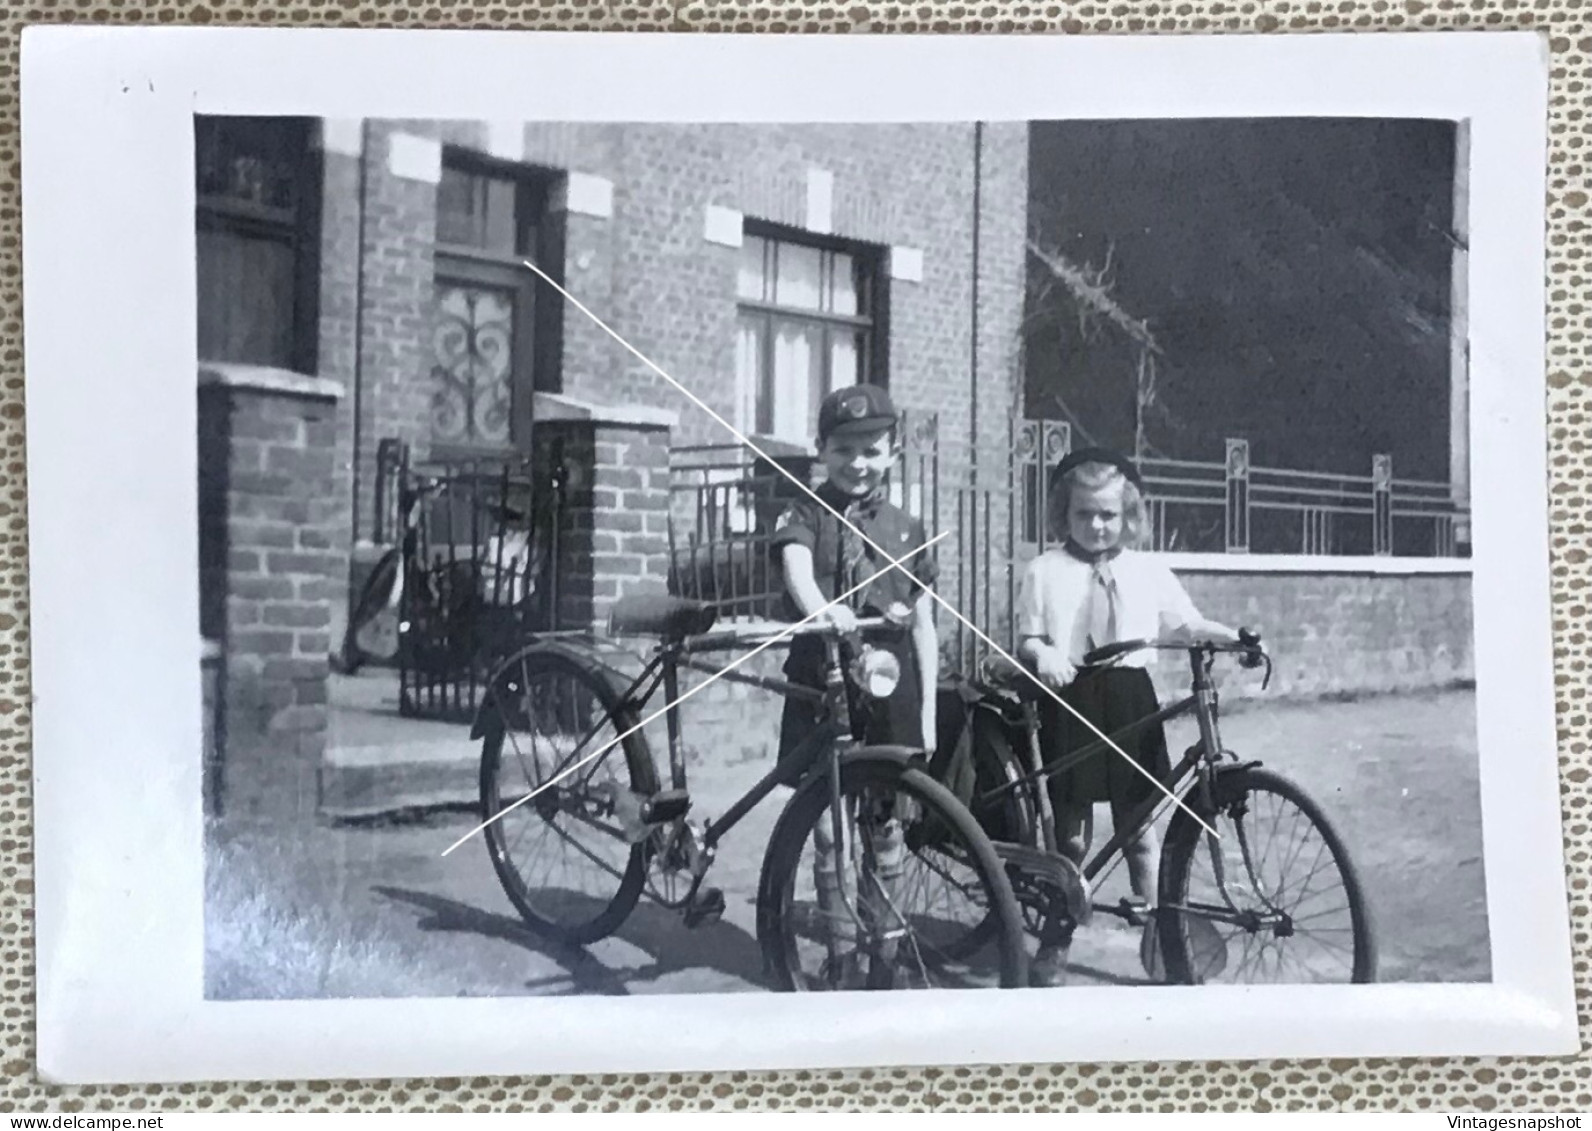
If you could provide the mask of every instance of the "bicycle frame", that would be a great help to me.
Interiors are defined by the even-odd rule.
[[[1210,675],[1211,652],[1197,646],[1191,648],[1192,693],[1176,702],[1049,762],[1041,762],[1037,744],[1037,715],[1031,698],[1024,699],[1023,708],[1031,760],[1039,764],[1015,779],[976,797],[975,806],[982,807],[1018,790],[1033,791],[1041,816],[1040,847],[1056,852],[1054,821],[1046,785],[1053,777],[1093,757],[1109,752],[1118,757],[1124,756],[1112,747],[1121,747],[1151,727],[1193,713],[1199,721],[1200,739],[1164,777],[1154,777],[1160,788],[1133,810],[1129,818],[1080,870],[1091,883],[1114,855],[1138,837],[1170,793],[1181,801],[1194,790],[1183,790],[1187,778],[1203,764],[1212,764],[1221,752],[1218,715],[1219,697]],[[1200,803],[1209,806],[1209,773],[1199,773],[1194,788],[1201,791]]]
[[[829,717],[703,831],[703,849],[710,851],[745,817],[782,784],[790,782],[792,767],[813,763],[815,753],[828,747],[833,754],[823,772],[832,776],[837,772],[839,757],[853,741],[848,706],[838,658],[838,641],[826,637],[829,684],[823,690],[781,679],[729,670],[694,658],[698,654],[716,651],[738,638],[731,633],[712,633],[685,641],[670,641],[660,646],[622,694],[621,702],[637,710],[663,686],[668,706],[665,716],[668,735],[671,786],[677,790],[689,788],[677,701],[679,697],[679,669],[683,667],[716,675],[722,680],[756,687],[812,703],[829,703]]]

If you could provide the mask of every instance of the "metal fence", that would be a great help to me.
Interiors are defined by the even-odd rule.
[[[812,488],[820,481],[818,460],[809,452],[785,445],[762,443],[764,458],[737,444],[681,446],[671,451],[669,592],[718,604],[722,616],[773,617],[779,613],[783,589],[771,542],[778,518],[791,503],[807,496],[798,482]],[[939,485],[938,417],[929,413],[903,417],[900,454],[889,476],[887,488],[891,501],[923,520],[932,533],[938,531]]]
[[[493,663],[529,634],[550,627],[557,608],[558,510],[562,479],[557,458],[534,467],[528,459],[484,457],[410,463],[406,444],[387,439],[379,446],[377,496],[377,539],[403,548],[403,587],[400,599],[400,710],[405,716],[457,720],[471,718],[478,703],[483,679]]]
[[[1350,556],[1456,557],[1468,551],[1468,514],[1447,482],[1394,478],[1392,455],[1375,454],[1367,474],[1317,472],[1252,466],[1247,439],[1228,439],[1224,462],[1151,459],[1143,463],[1149,507],[1151,548],[1163,551]]]
[[[1245,439],[1230,439],[1222,461],[1151,459],[1143,462],[1147,500],[1147,548],[1162,552],[1450,557],[1468,552],[1468,514],[1447,483],[1393,477],[1391,456],[1377,455],[1366,475],[1253,467]],[[1046,522],[1050,470],[1072,447],[1071,428],[1065,421],[1013,420],[1004,452],[981,452],[975,480],[965,453],[952,454],[942,445],[938,418],[926,414],[904,422],[902,455],[889,481],[892,500],[923,520],[930,535],[951,531],[935,550],[941,566],[938,590],[977,630],[942,617],[941,634],[947,664],[967,671],[990,649],[981,634],[1006,649],[1015,646],[1017,588],[1023,565],[1059,538]],[[770,544],[777,516],[800,491],[784,476],[734,444],[675,449],[671,480],[671,592],[719,602],[726,615],[771,616],[779,609],[780,581]],[[768,453],[805,482],[812,482],[815,461],[811,455]]]

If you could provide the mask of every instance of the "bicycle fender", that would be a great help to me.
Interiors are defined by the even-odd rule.
[[[485,692],[472,720],[470,739],[475,740],[484,737],[491,727],[498,724],[500,715],[496,692],[499,687],[512,676],[515,667],[525,656],[557,653],[602,677],[612,680],[618,673],[616,669],[593,656],[589,650],[575,647],[563,639],[546,639],[524,645],[510,654],[494,667],[485,684]],[[621,680],[618,685],[621,689],[628,685],[628,680]]]
[[[1212,782],[1213,793],[1218,804],[1233,800],[1232,791],[1226,787],[1234,775],[1248,770],[1261,767],[1262,763],[1258,759],[1245,762],[1229,762],[1219,763],[1214,767]]]

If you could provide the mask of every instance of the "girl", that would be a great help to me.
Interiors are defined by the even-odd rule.
[[[1146,516],[1138,468],[1125,458],[1105,449],[1089,448],[1070,454],[1056,467],[1047,511],[1052,530],[1065,541],[1029,562],[1023,577],[1019,613],[1020,655],[1044,684],[1058,691],[1072,712],[1048,697],[1041,701],[1041,737],[1047,762],[1099,739],[1077,716],[1081,715],[1106,735],[1159,710],[1144,651],[1130,653],[1109,666],[1078,674],[1083,658],[1090,650],[1116,641],[1167,637],[1237,642],[1237,631],[1202,617],[1171,570],[1155,557],[1137,552]],[[1155,791],[1154,783],[1109,747],[1050,780],[1061,851],[1081,866],[1091,840],[1093,805],[1109,801],[1115,827],[1123,827],[1133,810]],[[1158,842],[1152,828],[1124,849],[1134,898],[1128,910],[1141,917],[1156,896]],[[1157,724],[1122,745],[1123,751],[1148,773],[1162,778],[1171,771],[1164,730]],[[1062,975],[1066,940],[1043,942],[1033,968],[1036,982],[1055,985]]]

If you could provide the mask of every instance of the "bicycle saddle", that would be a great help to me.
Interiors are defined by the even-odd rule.
[[[716,621],[718,609],[710,603],[662,594],[641,594],[619,598],[610,612],[609,629],[613,635],[651,635],[673,639],[707,632]]]

